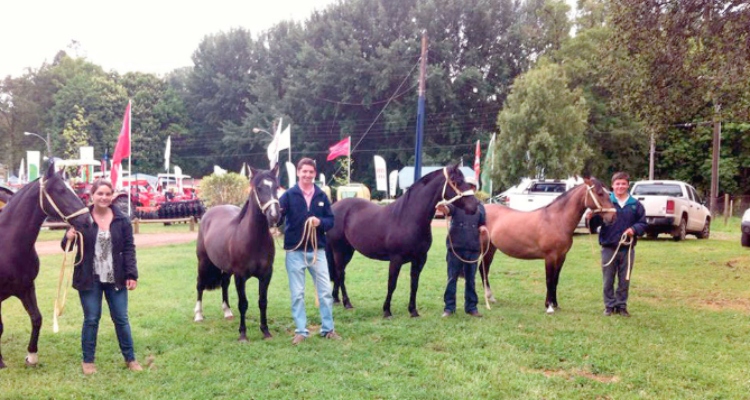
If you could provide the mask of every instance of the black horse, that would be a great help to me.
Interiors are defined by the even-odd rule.
[[[86,234],[90,231],[92,220],[89,211],[61,176],[53,171],[55,166],[51,163],[45,175],[37,180],[28,184],[12,196],[0,215],[0,281],[0,303],[11,296],[19,298],[30,317],[32,328],[26,360],[27,365],[34,365],[38,363],[37,347],[42,320],[42,316],[37,305],[34,281],[39,271],[39,259],[34,245],[46,216],[55,216],[71,224],[80,232]],[[2,315],[0,310],[0,338],[3,333]],[[0,369],[5,367],[1,352],[0,354]]]
[[[277,179],[278,165],[271,171],[261,171],[251,168],[252,177],[249,197],[242,209],[232,205],[224,205],[212,207],[202,216],[197,242],[198,271],[197,286],[197,303],[194,310],[196,322],[203,320],[202,305],[203,290],[215,289],[221,284],[222,292],[222,305],[226,319],[234,318],[228,304],[228,287],[232,276],[234,276],[240,314],[239,341],[247,341],[245,319],[248,304],[245,288],[246,281],[251,277],[256,277],[259,281],[260,328],[265,338],[271,338],[266,319],[267,291],[272,277],[275,248],[269,226],[276,226],[281,215],[277,195],[278,183]]]
[[[427,259],[427,254],[432,242],[431,223],[435,213],[435,208],[439,201],[450,202],[472,214],[477,211],[478,201],[456,164],[433,172],[424,176],[410,187],[406,194],[393,203],[386,206],[380,206],[364,199],[350,198],[339,201],[332,206],[335,223],[333,228],[327,232],[327,242],[326,251],[330,276],[334,283],[333,293],[334,301],[338,302],[338,290],[340,287],[345,308],[352,308],[345,286],[345,268],[353,256],[355,250],[370,258],[389,262],[389,272],[388,290],[383,309],[385,318],[391,317],[390,303],[402,265],[411,261],[411,289],[408,309],[412,317],[419,317],[416,305],[416,296],[420,274]]]

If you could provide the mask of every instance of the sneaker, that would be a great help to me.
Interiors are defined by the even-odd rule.
[[[626,308],[622,307],[621,306],[618,310],[618,314],[622,316],[623,317],[630,317],[630,315]]]
[[[91,375],[97,372],[96,367],[94,363],[90,363],[82,362],[82,371],[84,375]]]
[[[341,340],[342,338],[341,336],[334,331],[328,331],[324,336],[324,338],[328,339],[337,340]]]
[[[480,318],[484,316],[476,310],[472,310],[474,311],[467,312],[467,314],[473,317]]]
[[[614,309],[611,307],[606,307],[603,314],[605,316],[610,316],[614,313]]]
[[[139,362],[135,360],[133,360],[126,363],[127,364],[127,368],[132,371],[142,371],[143,369]]]
[[[452,316],[453,312],[449,310],[445,310],[442,315],[442,317],[448,317]]]
[[[292,345],[296,346],[297,345],[304,341],[306,338],[306,336],[300,334],[296,334],[293,339],[292,341]]]

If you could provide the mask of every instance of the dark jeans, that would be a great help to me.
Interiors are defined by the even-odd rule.
[[[84,317],[81,338],[83,357],[83,362],[90,363],[95,362],[95,355],[98,330],[102,309],[102,294],[106,299],[109,307],[111,319],[114,323],[121,352],[126,362],[135,360],[132,336],[127,314],[128,304],[128,294],[126,289],[117,290],[113,284],[105,284],[98,281],[96,276],[91,290],[79,291]]]
[[[615,248],[603,247],[601,252],[603,269],[603,297],[605,307],[612,308],[627,308],[627,304],[629,287],[629,280],[626,280],[628,269],[628,253],[630,253],[631,269],[634,262],[635,253],[633,248],[628,252],[627,248],[622,248],[618,251],[611,264],[605,267],[604,265],[612,259]],[[618,282],[616,292],[614,286],[616,276]]]
[[[455,312],[456,308],[456,291],[458,276],[462,270],[465,278],[465,292],[464,290],[465,305],[464,309],[466,313],[477,311],[477,307],[478,299],[475,287],[475,278],[477,267],[477,263],[465,263],[459,259],[449,250],[447,255],[448,273],[448,281],[444,297],[446,311]],[[476,260],[480,252],[464,251],[457,250],[456,253],[462,258],[466,260]]]

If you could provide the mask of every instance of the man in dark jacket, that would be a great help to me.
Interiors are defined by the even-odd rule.
[[[304,301],[305,279],[305,268],[311,274],[320,304],[321,325],[320,336],[329,339],[342,339],[334,330],[332,310],[333,302],[325,250],[326,240],[325,232],[334,226],[334,218],[329,199],[323,191],[313,183],[316,173],[315,162],[309,158],[302,158],[297,165],[298,183],[283,194],[279,200],[282,214],[285,218],[285,227],[284,248],[286,252],[286,265],[291,295],[291,310],[296,327],[292,345],[298,345],[310,335],[306,325],[307,321]]]
[[[629,183],[629,175],[624,172],[618,172],[613,175],[612,180],[613,192],[609,194],[611,201],[617,210],[616,219],[611,225],[603,225],[603,221],[600,215],[593,216],[588,224],[594,229],[599,229],[599,242],[602,247],[601,255],[603,270],[603,296],[605,308],[604,315],[609,316],[615,313],[625,317],[630,317],[627,307],[630,273],[633,267],[635,248],[638,236],[642,236],[645,232],[646,227],[645,210],[642,204],[628,193]],[[615,275],[618,282],[616,292],[614,288]]]
[[[480,202],[476,213],[471,215],[451,204],[437,206],[442,212],[451,218],[448,236],[446,240],[447,252],[447,267],[448,281],[444,297],[445,305],[443,317],[448,317],[455,313],[456,307],[456,295],[457,279],[462,271],[465,278],[465,304],[464,309],[467,314],[476,317],[482,316],[477,309],[478,299],[475,287],[475,278],[479,257],[481,252],[480,245],[480,235],[483,230],[486,234],[486,214],[483,206]],[[473,177],[466,177],[465,181],[476,189],[477,183]]]

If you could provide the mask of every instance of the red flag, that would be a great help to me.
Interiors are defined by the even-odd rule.
[[[475,158],[473,168],[475,173],[475,177],[478,184],[480,177],[480,153],[481,155],[480,146],[480,142],[478,139],[476,143],[475,154]]]
[[[121,160],[130,156],[130,135],[131,129],[130,125],[131,111],[131,102],[129,101],[124,114],[122,127],[112,158],[113,166],[110,175],[113,186],[117,187],[118,174],[121,168]],[[115,166],[120,167],[120,168],[116,168]]]
[[[329,154],[326,161],[330,161],[340,156],[350,156],[350,137],[347,138],[337,143],[329,148]]]

